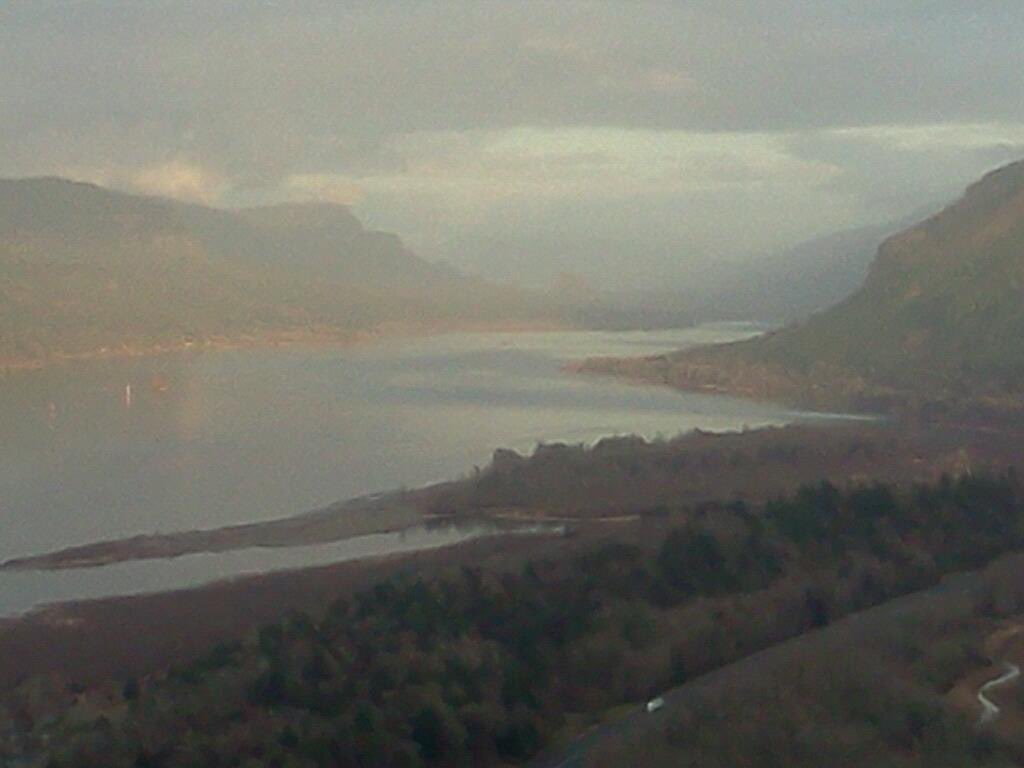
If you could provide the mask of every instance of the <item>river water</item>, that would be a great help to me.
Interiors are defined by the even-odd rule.
[[[539,442],[589,442],[610,434],[673,435],[696,428],[721,431],[825,417],[725,397],[691,394],[563,373],[564,363],[593,355],[644,355],[705,343],[735,340],[757,333],[756,327],[732,324],[659,332],[574,332],[465,334],[387,341],[353,348],[305,347],[208,351],[129,359],[81,362],[0,377],[0,560],[113,537],[219,526],[295,514],[354,496],[455,477],[486,463],[495,447],[530,450]],[[188,585],[237,573],[329,561],[331,550],[302,548],[286,554],[238,553],[230,563],[207,556],[93,571],[88,596]],[[0,574],[0,614],[68,596],[68,589],[45,586],[75,575]],[[382,553],[392,539],[365,537],[367,552]],[[428,534],[434,546],[440,537],[472,535],[463,530]]]

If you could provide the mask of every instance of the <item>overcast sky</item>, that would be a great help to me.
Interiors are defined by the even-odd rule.
[[[1011,0],[678,0],[671,2],[410,2],[150,0],[0,0],[0,176],[59,175],[224,206],[290,200],[325,199],[348,203],[373,227],[395,231],[426,256],[540,279],[566,268],[605,283],[663,285],[717,260],[753,255],[821,233],[899,217],[952,195],[984,171],[1024,155],[1024,1]]]

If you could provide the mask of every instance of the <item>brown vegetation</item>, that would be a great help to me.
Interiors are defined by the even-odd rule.
[[[499,449],[487,469],[463,480],[336,505],[321,511],[282,520],[214,530],[152,536],[94,544],[6,563],[10,568],[61,568],[256,546],[287,546],[328,541],[415,524],[422,517],[478,516],[498,520],[568,519],[573,520],[612,520],[659,513],[722,498],[732,498],[754,503],[795,491],[802,484],[825,480],[840,486],[875,481],[905,485],[935,480],[943,475],[1021,466],[1020,434],[1011,429],[992,430],[980,427],[930,428],[902,422],[838,422],[829,427],[793,426],[730,434],[692,433],[672,440],[648,442],[636,437],[608,438],[591,447],[557,444],[540,446],[530,457]]]
[[[1020,419],[1024,406],[1021,382],[1024,371],[1024,300],[1024,161],[994,171],[969,188],[964,197],[935,216],[883,242],[864,285],[846,300],[807,320],[751,340],[638,360],[593,360],[579,367],[586,372],[622,375],[690,390],[722,392],[761,399],[783,400],[817,407],[910,413],[952,412],[956,418],[979,411],[1007,411]]]
[[[643,699],[668,686],[700,677],[732,663],[768,647],[934,581],[943,573],[970,567],[1024,543],[1019,484],[1012,475],[999,479],[966,478],[898,493],[878,485],[845,491],[824,483],[755,510],[740,503],[708,505],[692,514],[654,516],[625,526],[616,538],[549,540],[544,549],[520,550],[522,568],[503,554],[488,568],[448,568],[387,581],[306,615],[295,615],[165,673],[127,682],[119,694],[104,684],[86,691],[49,686],[71,702],[57,720],[26,703],[40,687],[29,686],[12,698],[12,745],[62,766],[91,765],[100,754],[109,765],[156,764],[170,766],[260,761],[283,765],[495,765],[527,757],[561,733],[577,733],[611,707]],[[979,591],[975,577],[968,589],[939,587],[938,596],[975,598]],[[914,743],[921,735],[899,719],[899,738]],[[887,621],[907,614],[899,604],[872,621]],[[942,729],[943,717],[929,714],[927,720]]]

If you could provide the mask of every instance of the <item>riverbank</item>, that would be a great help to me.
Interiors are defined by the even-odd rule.
[[[411,323],[389,322],[364,330],[346,330],[326,327],[293,329],[236,335],[213,335],[199,339],[183,339],[178,341],[147,344],[126,343],[77,352],[52,351],[38,357],[0,357],[0,376],[26,371],[40,370],[53,366],[89,361],[152,357],[187,352],[193,353],[229,350],[286,347],[325,347],[346,348],[395,339],[411,339],[459,333],[520,333],[579,330],[569,325],[553,321],[479,322],[436,321]]]
[[[834,421],[827,417],[735,401],[681,397],[669,390],[644,390],[611,382],[589,382],[562,374],[562,362],[595,351],[658,350],[704,338],[730,338],[743,331],[710,328],[658,333],[551,332],[459,334],[409,342],[384,343],[356,351],[282,349],[170,356],[165,359],[77,365],[4,381],[2,472],[7,526],[0,561],[134,537],[128,547],[143,557],[172,557],[193,552],[272,546],[294,547],[420,523],[379,505],[355,530],[348,509],[333,509],[333,519],[306,514],[298,525],[276,521],[390,489],[417,488],[450,478],[471,479],[476,466],[485,467],[496,446],[509,446],[525,454],[541,443],[593,444],[609,434],[674,435],[701,428],[725,432],[776,424]],[[489,505],[488,512],[498,517],[526,515],[618,514],[613,510],[594,509],[592,498],[561,495],[547,499],[550,510],[514,503]],[[68,566],[102,565],[133,558],[105,549],[70,553]],[[423,518],[449,515],[453,510],[438,502]]]
[[[497,451],[490,465],[464,479],[354,499],[296,516],[220,528],[114,539],[13,559],[0,565],[0,571],[72,569],[260,547],[275,548],[327,543],[364,535],[404,530],[423,523],[480,521],[508,526],[532,522],[597,521],[613,522],[690,507],[726,497],[756,504],[793,491],[801,485],[826,481],[842,486],[880,481],[907,485],[975,471],[1001,471],[1021,463],[1018,432],[957,429],[919,429],[901,423],[839,420],[822,425],[802,425],[723,434],[696,432],[671,440],[649,442],[636,438],[608,438],[591,447],[559,445],[541,446],[529,457],[506,450]]]
[[[878,482],[909,484],[972,472],[999,471],[1020,465],[1019,432],[957,429],[918,429],[892,422],[838,422],[826,426],[792,426],[729,434],[694,433],[661,443],[630,438],[606,439],[590,449],[568,446],[544,446],[528,458],[509,451],[497,451],[493,463],[475,476],[408,491],[399,491],[343,502],[317,511],[263,523],[109,541],[8,561],[0,569],[54,569],[87,567],[141,559],[174,557],[199,552],[220,552],[251,547],[287,547],[334,541],[360,535],[398,530],[432,520],[467,520],[474,517],[494,521],[604,520],[675,509],[725,497],[756,504],[795,490],[799,485],[826,480],[840,486]]]
[[[733,353],[733,345],[723,344],[658,355],[631,358],[615,357],[593,357],[567,365],[567,370],[578,375],[609,376],[641,384],[666,386],[679,391],[736,397],[759,402],[782,403],[795,408],[853,413],[879,414],[924,422],[936,421],[1003,424],[1008,419],[1024,424],[1024,399],[1018,394],[989,387],[986,381],[965,389],[964,383],[922,377],[919,388],[909,389],[869,379],[855,372],[824,364],[815,364],[806,370],[796,370],[765,362],[750,360]]]
[[[440,548],[355,560],[331,565],[241,577],[184,590],[56,604],[19,617],[0,619],[0,690],[8,690],[35,676],[57,676],[83,685],[142,676],[194,658],[217,643],[236,641],[259,627],[290,613],[321,610],[337,598],[355,593],[390,577],[404,574],[427,576],[453,567],[468,566],[499,570],[520,567],[526,560],[539,556],[562,557],[591,544],[603,531],[579,526],[570,537],[561,532],[523,536],[498,536],[479,538]]]
[[[135,536],[131,538],[98,542],[39,555],[13,559],[0,564],[0,570],[55,570],[98,567],[134,560],[167,559],[197,553],[216,553],[258,547],[296,547],[406,529],[423,522],[424,517],[403,492],[337,503],[321,510],[263,523],[251,523],[215,529]]]
[[[478,622],[511,629],[492,642],[499,654],[509,647],[523,647],[519,632],[535,633],[553,620],[552,645],[567,661],[553,666],[572,673],[554,681],[585,693],[567,713],[567,733],[583,733],[587,723],[575,715],[598,716],[608,708],[697,676],[885,599],[933,584],[945,572],[979,565],[999,553],[1019,548],[1017,492],[1008,481],[965,480],[884,499],[886,491],[856,491],[834,497],[824,490],[782,501],[766,510],[761,523],[733,504],[718,505],[683,529],[686,517],[650,517],[606,535],[584,526],[575,537],[531,541],[529,549],[510,557],[515,541],[489,555],[479,550],[468,570],[457,549],[449,550],[441,581],[428,565],[411,572],[416,580],[392,582],[332,609],[322,604],[306,619],[300,614],[255,637],[248,631],[240,647],[227,638],[199,664],[174,662],[165,674],[113,678],[98,686],[83,686],[76,677],[37,682],[12,694],[13,712],[29,711],[41,728],[25,731],[30,752],[64,744],[75,732],[50,726],[34,692],[49,684],[58,701],[68,701],[68,724],[85,710],[90,724],[108,712],[155,711],[148,702],[174,702],[158,709],[191,718],[194,704],[209,696],[228,703],[227,714],[243,707],[247,724],[274,723],[265,732],[272,739],[279,729],[262,699],[244,697],[253,687],[265,648],[309,647],[309,637],[333,649],[339,633],[367,633],[357,646],[378,653],[378,638],[394,635],[388,625],[379,631],[379,617],[393,610],[412,611],[411,616],[458,616]],[[815,539],[798,548],[808,556],[799,558],[786,542],[797,543],[793,515],[806,516],[809,503],[819,520],[835,504],[835,524],[826,540],[840,545],[823,563]],[[701,530],[724,545],[724,560],[709,572],[699,556],[704,538],[689,539],[686,531]],[[594,647],[594,638],[619,649],[610,665],[605,655],[585,657],[585,669],[576,664],[581,649]],[[449,644],[429,646],[443,652],[452,647],[478,648],[480,634],[461,628]],[[633,635],[634,621],[614,609],[623,601],[639,606],[643,635]],[[132,647],[148,641],[131,620],[118,643]],[[750,570],[788,550],[782,572]],[[902,543],[879,546],[881,532],[903,529]],[[948,537],[928,536],[937,515],[951,531]],[[868,499],[880,503],[867,526],[860,512]],[[559,634],[567,619],[584,628],[579,636]],[[741,672],[735,684],[745,692],[758,676]],[[376,663],[351,662],[366,680]],[[297,681],[303,667],[292,663],[283,674]],[[707,622],[722,629],[714,641],[701,627]],[[169,723],[157,731],[173,740],[177,725]],[[182,625],[192,628],[203,616],[189,613]],[[673,555],[685,570],[681,574],[666,567]],[[901,624],[908,611],[896,609],[890,618]],[[435,625],[447,633],[451,623],[442,617]],[[664,717],[637,716],[643,725]],[[667,695],[666,713],[674,709],[675,698]],[[958,578],[945,595],[958,595]],[[611,693],[589,693],[595,683]],[[415,654],[415,635],[404,641]],[[936,632],[924,635],[931,650]],[[130,704],[141,690],[143,705]],[[188,700],[176,698],[184,684]],[[537,687],[549,684],[539,672]],[[210,724],[211,739],[222,732]],[[282,658],[302,659],[290,651]],[[868,566],[848,568],[850,561]]]

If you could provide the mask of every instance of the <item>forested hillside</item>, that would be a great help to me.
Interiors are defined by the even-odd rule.
[[[975,567],[1024,544],[1024,509],[1015,477],[945,481],[904,493],[879,485],[842,490],[825,483],[755,509],[739,503],[708,505],[687,518],[665,519],[662,536],[609,543],[565,561],[534,560],[521,570],[499,573],[463,568],[438,578],[401,577],[339,602],[319,615],[299,615],[266,627],[245,643],[221,646],[201,660],[163,675],[73,697],[62,717],[27,722],[17,741],[26,756],[45,745],[49,766],[191,766],[195,765],[380,766],[494,766],[524,761],[550,743],[581,732],[610,708],[639,703],[663,690],[860,609],[935,583],[942,574]],[[934,708],[919,725],[888,719],[865,724],[864,749],[878,760],[920,743],[922,729],[941,726],[946,715]],[[943,742],[962,759],[973,749],[969,738]],[[885,698],[862,702],[875,717],[886,712]]]
[[[863,286],[845,301],[809,319],[749,341],[635,361],[593,361],[584,369],[625,374],[691,389],[718,390],[758,397],[792,399],[836,408],[913,400],[946,401],[1018,401],[1024,387],[1024,161],[994,171],[969,188],[963,198],[931,218],[883,242]]]
[[[1024,361],[1024,161],[997,170],[969,188],[962,199],[939,214],[884,242],[863,287],[847,301],[799,326],[748,345],[751,355],[802,370],[823,362],[850,369],[869,378],[903,387],[923,378],[954,385],[987,381],[1009,389],[1019,389]]]
[[[369,329],[382,323],[483,322],[515,321],[543,315],[544,309],[523,294],[433,266],[415,256],[394,235],[369,231],[343,206],[308,204],[230,211],[117,193],[94,186],[56,179],[0,181],[0,360],[22,362],[121,348],[142,349],[217,338],[291,331],[348,332]]]

